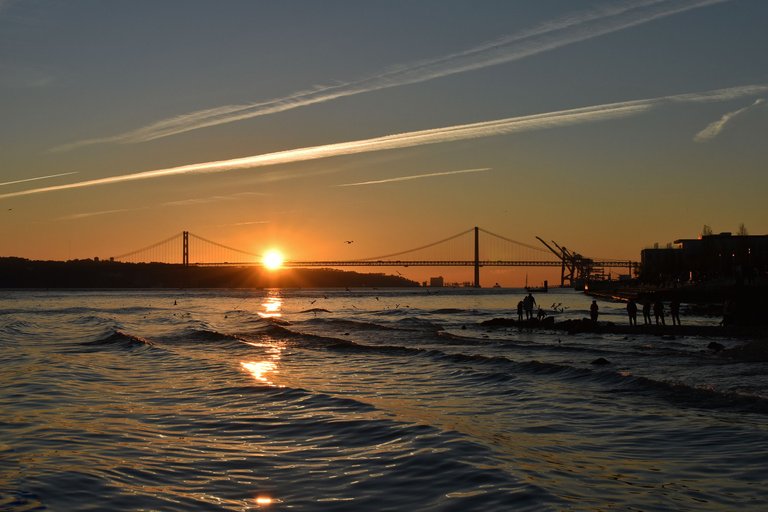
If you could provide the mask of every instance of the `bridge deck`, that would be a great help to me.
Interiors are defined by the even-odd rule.
[[[382,260],[365,261],[355,260],[350,261],[338,260],[329,260],[327,261],[286,261],[282,266],[290,268],[323,267],[367,267],[390,266],[404,267],[417,266],[433,267],[452,266],[475,266],[476,262],[472,260]],[[502,267],[558,267],[562,266],[562,261],[554,261],[516,260],[512,261],[498,260],[481,260],[476,263],[482,267],[489,267],[493,266]],[[594,261],[593,266],[631,268],[636,263],[629,261]],[[197,265],[214,266],[239,265],[247,265],[262,266],[260,262],[234,262],[230,263],[201,263]]]

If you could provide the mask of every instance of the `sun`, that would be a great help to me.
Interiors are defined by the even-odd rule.
[[[279,250],[275,249],[271,249],[264,253],[262,258],[262,262],[263,266],[269,270],[275,270],[279,269],[283,266],[284,258],[283,254]]]

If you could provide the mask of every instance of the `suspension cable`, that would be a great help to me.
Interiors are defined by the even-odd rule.
[[[259,255],[224,245],[204,238],[191,233],[188,235],[191,237],[207,243],[224,249],[243,254],[254,257],[258,257]]]
[[[481,231],[489,235],[493,236],[511,243],[513,243],[536,251],[548,253],[550,251],[547,251],[538,247],[521,242],[507,238],[503,236],[493,233],[482,228],[477,228]]]
[[[133,255],[156,248],[173,240],[181,236],[183,233],[178,233],[166,239],[161,241],[142,248],[117,256],[112,257],[116,260],[126,258]]]
[[[445,242],[458,238],[471,232],[475,229],[470,227],[470,229],[457,234],[439,241],[435,242],[419,247],[395,253],[374,257],[360,259],[355,261],[365,261],[380,260],[418,251],[424,249],[430,248]]]

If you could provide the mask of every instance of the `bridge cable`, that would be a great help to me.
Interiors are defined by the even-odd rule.
[[[259,255],[224,245],[204,238],[191,233],[190,232],[190,237],[194,238],[207,243],[224,249],[243,254],[254,257],[258,257]]]
[[[440,244],[460,237],[474,231],[474,228],[470,228],[470,229],[457,234],[442,240],[435,242],[419,247],[408,250],[381,256],[360,259],[352,261],[367,261],[380,260],[418,251],[420,250],[429,248]]]
[[[164,240],[155,243],[150,245],[118,256],[114,256],[113,259],[122,259],[148,250],[153,249],[159,246],[167,243],[181,236],[183,233],[178,233]]]
[[[538,247],[521,242],[507,238],[503,236],[493,233],[482,228],[478,228],[478,230],[487,234],[512,243],[523,246],[530,249],[535,250],[539,252],[544,252],[548,253],[550,251],[547,251]]]

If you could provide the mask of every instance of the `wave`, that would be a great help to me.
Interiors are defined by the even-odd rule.
[[[162,341],[175,344],[184,343],[191,343],[198,344],[202,343],[223,344],[229,343],[240,344],[249,340],[240,335],[221,332],[214,329],[200,328],[191,328],[174,334],[163,336]]]
[[[27,334],[36,327],[33,323],[27,321],[21,320],[12,320],[0,326],[0,334],[7,335],[22,335]]]
[[[342,319],[324,318],[312,318],[301,323],[309,324],[344,327],[345,329],[356,330],[361,330],[387,331],[398,330],[397,328],[372,322]]]
[[[760,396],[739,392],[720,390],[706,386],[693,386],[680,382],[667,382],[639,376],[620,376],[621,380],[618,386],[608,391],[614,393],[632,391],[647,395],[659,396],[667,400],[680,405],[705,409],[729,410],[739,412],[768,414],[768,400]]]
[[[430,311],[429,314],[444,315],[459,314],[474,313],[474,311],[457,308],[444,308]]]
[[[312,309],[308,309],[298,312],[301,313],[329,313],[332,311],[322,308],[310,308]]]
[[[61,315],[76,315],[87,316],[100,313],[113,314],[145,314],[157,312],[157,308],[146,306],[115,308],[99,308],[79,306],[72,307],[37,309],[0,310],[0,315],[8,314]]]
[[[113,318],[107,318],[99,316],[93,315],[83,315],[69,321],[69,323],[80,326],[101,326],[107,324],[113,326],[118,322]],[[119,330],[119,327],[115,327],[115,330]]]
[[[630,393],[663,399],[682,406],[709,409],[722,409],[741,412],[768,413],[768,400],[760,396],[721,390],[708,387],[694,386],[680,382],[668,382],[645,377],[628,375],[620,371],[537,361],[516,361],[505,356],[489,356],[477,354],[449,353],[436,349],[428,349],[395,345],[367,345],[344,339],[296,333],[305,347],[331,350],[373,353],[390,356],[415,357],[426,357],[436,361],[458,365],[469,365],[482,374],[481,380],[489,384],[498,383],[506,379],[501,375],[513,375],[523,373],[569,381],[579,381],[603,386],[608,393]]]
[[[93,347],[102,346],[108,346],[129,349],[140,347],[153,347],[154,343],[144,338],[126,333],[119,330],[114,330],[109,334],[92,341],[83,342],[78,345],[83,346],[89,346]]]
[[[608,393],[630,393],[664,399],[677,405],[706,409],[723,409],[739,412],[768,413],[768,400],[760,396],[718,389],[707,386],[696,386],[681,382],[671,382],[640,376],[636,376],[613,370],[597,370],[553,363],[531,361],[519,364],[533,373],[544,375],[557,375],[560,379],[584,380],[603,385]]]
[[[435,332],[443,330],[443,326],[432,321],[417,317],[407,317],[397,321],[398,326],[405,326],[411,328],[416,328],[420,330],[427,329]]]

